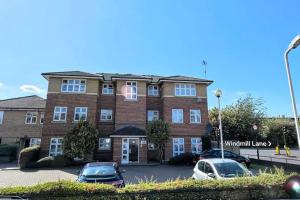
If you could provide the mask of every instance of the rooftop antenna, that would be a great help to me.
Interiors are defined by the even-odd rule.
[[[207,71],[206,69],[207,63],[204,59],[202,62],[202,66],[204,66],[204,71],[205,77],[206,79]]]

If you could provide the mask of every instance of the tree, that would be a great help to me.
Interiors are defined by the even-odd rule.
[[[255,124],[261,128],[263,119],[265,114],[265,110],[262,99],[256,99],[248,95],[247,97],[238,99],[237,102],[225,107],[222,111],[222,123],[224,139],[237,140],[245,141],[246,140],[255,140],[255,134],[253,130],[253,124]],[[219,124],[218,117],[218,108],[214,108],[210,110],[209,115],[210,121],[213,126],[214,127],[218,128]]]
[[[159,151],[160,155],[160,163],[162,163],[164,150],[165,150],[165,145],[166,143],[169,139],[169,135],[170,129],[168,123],[165,122],[161,120],[155,120],[153,121],[148,123],[146,129],[146,134],[148,138],[148,142],[152,143],[156,145]]]
[[[92,158],[92,154],[94,150],[96,141],[99,136],[99,132],[98,131],[94,126],[93,124],[87,121],[81,121],[75,125],[73,129],[66,134],[63,141],[63,151],[65,155],[71,158],[75,158],[90,159]]]

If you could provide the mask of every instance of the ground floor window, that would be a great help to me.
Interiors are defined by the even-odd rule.
[[[51,138],[50,144],[49,155],[52,156],[62,155],[62,143],[63,139],[61,138]]]
[[[156,144],[152,143],[148,143],[148,150],[157,150],[158,148]]]
[[[201,138],[191,138],[191,147],[192,153],[201,153],[202,151],[202,142]]]
[[[29,147],[30,145],[30,147],[40,145],[41,141],[41,138],[31,138],[30,141]]]
[[[173,138],[173,156],[176,156],[181,154],[184,153],[184,138]]]
[[[110,150],[111,148],[111,138],[99,138],[99,150]]]

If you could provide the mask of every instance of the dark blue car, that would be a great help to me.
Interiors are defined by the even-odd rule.
[[[94,163],[89,163],[84,166],[84,167],[79,173],[77,181],[79,182],[90,183],[99,183],[108,184],[112,185],[116,187],[125,187],[125,183],[122,175],[117,164],[118,163],[110,162],[92,162]]]

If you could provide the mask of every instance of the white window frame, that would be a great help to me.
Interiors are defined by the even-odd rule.
[[[157,145],[153,144],[155,143],[148,142],[148,150],[153,150],[151,151],[156,150],[158,149]]]
[[[176,156],[184,153],[185,152],[184,149],[184,138],[173,138],[173,156]],[[177,145],[177,150],[175,150],[175,148]],[[180,150],[181,148],[182,146],[182,150]]]
[[[182,124],[184,121],[184,116],[183,109],[172,109],[172,123],[177,124]],[[180,118],[179,114],[181,113],[182,117]]]
[[[148,96],[159,96],[159,86],[157,85],[149,85],[148,88]],[[156,86],[156,90],[155,88]]]
[[[175,86],[175,96],[188,96],[192,97],[197,95],[196,86],[195,84],[188,84],[176,83]]]
[[[67,119],[67,112],[68,108],[64,106],[55,106],[54,108],[53,121],[58,122],[65,122]],[[59,115],[59,119],[55,119],[55,115],[57,114]],[[65,119],[62,119],[62,114],[65,114]],[[62,112],[63,109],[67,110],[64,112]],[[57,112],[56,110],[58,107],[59,111]]]
[[[201,122],[201,110],[199,109],[191,109],[190,112],[190,123],[195,124],[200,124]],[[197,120],[197,116],[199,117],[199,121]],[[192,120],[192,117],[194,117],[194,120]]]
[[[27,112],[26,115],[25,120],[25,124],[36,124],[38,119],[38,113],[36,112]],[[30,120],[28,123],[28,119],[30,116]],[[35,121],[33,120],[35,117]]]
[[[29,145],[30,147],[35,146],[40,146],[41,142],[41,138],[30,138],[30,144]]]
[[[159,111],[157,110],[148,110],[147,113],[147,121],[149,122],[154,121],[154,119],[155,117],[157,121],[159,118]]]
[[[63,138],[58,137],[56,138],[51,138],[50,140],[49,155],[50,156],[54,156],[61,155],[63,154],[62,145]],[[51,147],[52,145],[55,146],[53,152],[51,148]],[[60,151],[59,148],[59,144],[60,146]]]
[[[4,116],[4,111],[0,111],[0,124],[3,124]]]
[[[112,121],[113,119],[113,110],[111,109],[101,109],[100,112],[100,121]],[[109,120],[108,116],[111,116]]]
[[[102,85],[102,94],[110,95],[114,94],[114,88],[113,84],[108,84],[106,83]]]
[[[81,120],[86,121],[87,119],[88,107],[75,107],[74,114],[74,122],[77,122]],[[76,119],[76,116],[78,113],[79,119]],[[82,120],[82,116],[85,116],[84,120],[83,118]],[[78,108],[79,110],[81,111],[77,112]],[[82,111],[85,109],[85,112]]]
[[[44,124],[45,117],[45,113],[43,112],[41,112],[40,115],[40,124]]]
[[[68,93],[85,93],[86,91],[86,85],[87,81],[84,79],[63,79],[61,85],[61,92]],[[75,90],[75,88],[78,88],[78,90]],[[78,82],[80,83],[75,83]],[[73,89],[70,89],[71,88]]]
[[[99,138],[99,147],[98,145],[99,150],[111,150],[111,138]]]
[[[137,89],[138,91],[137,82],[135,81],[126,81],[125,94],[125,99],[130,100],[136,100],[137,98],[138,93]],[[135,87],[135,91],[134,93],[134,89]],[[128,85],[129,84],[131,85]],[[128,91],[129,90],[131,91]]]
[[[198,137],[199,138],[195,137],[192,137],[191,140],[191,152],[193,153],[197,153],[197,154],[202,152],[202,139]],[[194,150],[194,146],[195,148],[197,150]]]

